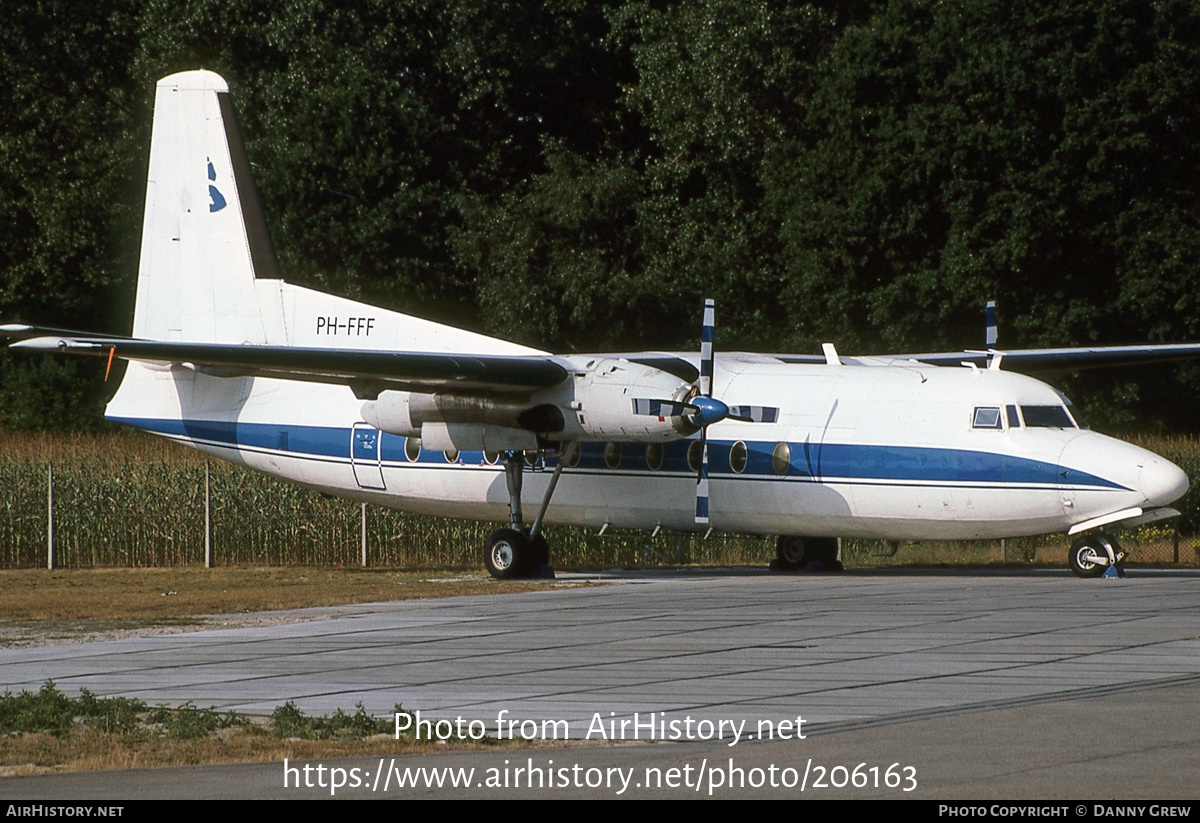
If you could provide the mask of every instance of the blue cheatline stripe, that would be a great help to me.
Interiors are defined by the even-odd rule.
[[[791,458],[783,479],[814,482],[863,483],[895,485],[950,484],[983,487],[997,486],[1056,487],[1064,484],[1056,464],[998,453],[934,447],[880,445],[791,443]],[[350,461],[351,428],[258,423],[113,417],[113,421],[172,437],[200,440],[218,446],[294,454],[298,458]],[[708,439],[708,475],[721,479],[773,479],[779,477],[773,468],[771,456],[777,443],[764,441],[744,441],[748,451],[745,472],[734,474],[729,466],[733,442]],[[696,473],[688,464],[687,451],[693,440],[662,442],[662,462],[657,472],[647,468],[645,443],[621,443],[621,460],[614,468],[624,473],[648,474]],[[403,437],[381,432],[379,440],[380,459],[386,464],[408,464]],[[578,469],[608,471],[604,442],[581,443]],[[1130,490],[1124,485],[1072,468],[1068,473],[1071,488]],[[417,463],[446,465],[443,452],[422,450]],[[483,451],[462,451],[456,462],[468,465],[483,463]],[[552,468],[556,461],[548,459],[547,466]]]

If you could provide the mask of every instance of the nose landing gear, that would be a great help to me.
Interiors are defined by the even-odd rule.
[[[1080,537],[1072,543],[1069,553],[1069,565],[1073,573],[1081,578],[1120,577],[1125,576],[1121,562],[1126,556],[1115,539],[1103,533],[1092,533]]]

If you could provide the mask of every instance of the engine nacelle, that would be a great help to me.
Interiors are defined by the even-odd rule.
[[[694,391],[692,386],[677,376],[657,368],[617,357],[597,357],[576,365],[573,382],[573,396],[569,403],[570,416],[566,429],[577,439],[594,439],[631,442],[664,441],[680,439],[698,430],[682,416],[662,417],[634,413],[634,401],[640,399],[683,401]]]
[[[536,438],[553,441],[602,440],[633,442],[658,442],[680,439],[698,430],[684,415],[662,417],[635,413],[635,400],[687,401],[696,389],[677,375],[619,357],[572,357],[572,377],[563,383],[528,396],[475,393],[422,393],[392,390],[381,392],[377,399],[362,404],[362,419],[381,431],[407,437],[429,438],[430,444],[454,441],[456,448],[492,448],[490,442],[536,443]]]
[[[420,436],[421,427],[428,423],[480,424],[523,429],[530,431],[561,431],[563,424],[561,411],[530,402],[528,398],[496,396],[482,394],[422,393],[389,390],[380,393],[377,399],[363,404],[361,411],[364,420],[382,431],[408,437]]]

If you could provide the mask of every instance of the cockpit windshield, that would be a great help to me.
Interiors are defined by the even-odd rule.
[[[1076,428],[1075,423],[1064,406],[1022,405],[1021,412],[1025,426],[1037,428]]]

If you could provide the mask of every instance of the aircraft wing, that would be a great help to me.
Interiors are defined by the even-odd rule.
[[[257,376],[347,385],[361,395],[388,389],[424,392],[455,390],[527,392],[556,385],[569,376],[569,366],[548,355],[497,355],[156,341],[27,325],[0,325],[0,334],[17,341],[11,347],[180,365],[211,375],[224,377]],[[939,366],[957,366],[968,362],[984,368],[998,357],[1003,368],[1024,373],[1064,372],[1092,368],[1158,363],[1200,358],[1200,343],[895,354],[843,359],[849,363],[919,362]],[[629,360],[671,372],[687,382],[695,379],[697,372],[694,365],[675,355],[644,353],[621,355]],[[827,363],[823,355],[775,355],[776,359],[792,363]]]
[[[155,341],[83,333],[21,325],[0,326],[0,333],[17,340],[11,347],[168,364],[177,364],[219,377],[257,376],[348,385],[360,394],[385,389],[430,392],[454,389],[526,392],[558,384],[568,377],[569,370],[550,356],[440,353]]]
[[[1060,372],[1094,368],[1169,362],[1200,358],[1200,343],[1170,344],[1003,350],[950,352],[901,355],[895,359],[912,360],[933,365],[959,365],[967,361],[983,368],[991,358],[1001,357],[1001,367],[1020,372]]]

